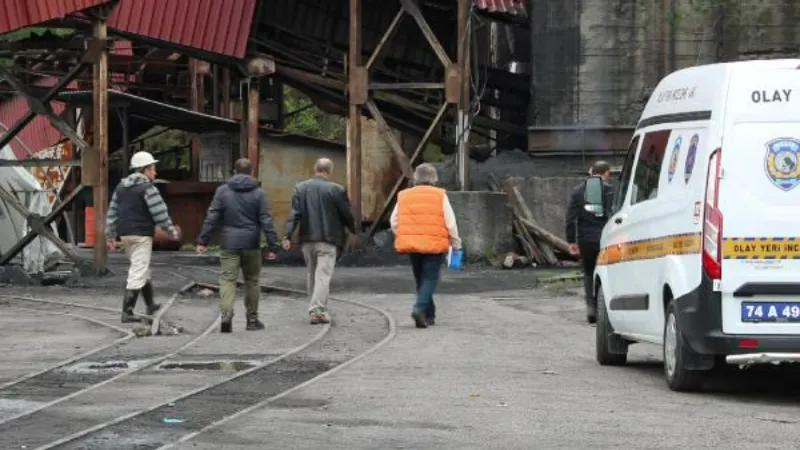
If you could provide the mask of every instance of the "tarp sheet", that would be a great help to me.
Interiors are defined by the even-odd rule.
[[[21,203],[27,207],[29,211],[44,216],[48,215],[52,209],[47,194],[36,179],[25,167],[0,167],[0,186],[17,196]],[[21,252],[23,269],[28,273],[41,273],[51,263],[60,261],[63,257],[61,251],[51,242],[44,238],[38,237]],[[24,216],[10,205],[0,199],[0,253],[5,253],[28,232],[28,226]],[[0,159],[18,159],[9,145],[0,150]],[[52,231],[57,234],[55,225],[51,224]]]

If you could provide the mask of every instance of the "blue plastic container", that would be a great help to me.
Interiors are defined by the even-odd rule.
[[[450,270],[461,270],[463,265],[463,249],[455,250],[451,246],[448,254],[448,258],[447,265]]]

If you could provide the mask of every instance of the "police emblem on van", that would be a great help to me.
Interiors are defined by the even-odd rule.
[[[699,142],[699,134],[695,134],[691,137],[689,149],[688,148],[685,164],[684,177],[685,183],[688,183],[691,177],[693,170],[696,158],[696,153]]]
[[[669,165],[668,172],[668,182],[671,182],[673,178],[677,168],[680,154],[680,148],[682,144],[682,138],[680,135],[676,140],[673,148]]]
[[[798,166],[798,154],[800,151],[800,140],[793,138],[779,138],[770,141],[766,144],[767,150],[765,161],[765,170],[770,181],[776,186],[784,191],[789,191],[796,187],[800,182],[800,169]]]

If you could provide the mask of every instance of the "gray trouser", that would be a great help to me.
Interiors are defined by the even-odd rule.
[[[337,251],[336,247],[331,244],[323,242],[311,242],[302,244],[302,249],[308,272],[307,275],[307,288],[310,298],[309,309],[309,313],[316,312],[326,312],[329,292],[330,281],[334,271],[336,261]]]

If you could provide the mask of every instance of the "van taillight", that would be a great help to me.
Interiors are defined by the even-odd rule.
[[[721,147],[711,154],[707,177],[703,232],[702,257],[703,268],[711,279],[721,279],[721,252],[722,246],[721,242],[722,236],[723,217],[719,208],[719,183],[721,167]]]

